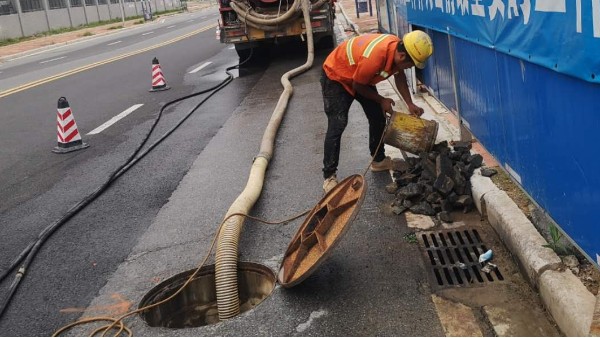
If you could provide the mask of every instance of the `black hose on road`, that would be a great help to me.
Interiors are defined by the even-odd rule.
[[[33,260],[42,246],[53,233],[108,189],[110,185],[126,172],[171,134],[203,104],[211,97],[226,86],[233,81],[234,77],[229,70],[238,69],[240,66],[249,61],[252,56],[252,49],[250,55],[243,61],[234,66],[226,68],[227,78],[217,85],[207,89],[175,99],[164,104],[160,109],[158,114],[149,130],[141,143],[122,165],[112,172],[109,178],[94,191],[69,209],[66,213],[57,220],[48,226],[38,235],[37,239],[28,244],[26,248],[13,260],[8,268],[0,272],[0,283],[9,275],[23,260],[23,263],[17,272],[14,279],[9,288],[9,290],[0,303],[0,320],[9,305],[15,293]],[[140,151],[148,141],[151,135],[162,116],[165,109],[174,104],[209,92],[211,92],[195,106],[169,130],[142,152]]]

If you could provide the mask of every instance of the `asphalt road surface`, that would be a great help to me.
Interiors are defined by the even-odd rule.
[[[226,77],[224,69],[237,63],[237,55],[231,46],[220,44],[215,38],[216,8],[203,11],[174,16],[156,22],[84,42],[60,47],[31,56],[19,58],[0,65],[0,115],[4,121],[0,125],[0,175],[0,239],[0,268],[4,269],[40,232],[107,179],[112,172],[128,158],[147,133],[162,103],[216,85]],[[123,261],[198,155],[232,113],[263,69],[253,69],[217,94],[185,122],[178,130],[121,178],[102,196],[58,230],[40,251],[0,323],[0,334],[7,336],[47,336],[77,316],[77,308],[85,307],[103,285],[119,263]],[[61,155],[50,152],[56,145],[56,102],[61,95],[69,99],[81,136],[91,146],[84,150]],[[199,96],[166,110],[149,143],[156,139],[183,117],[204,96]],[[155,56],[159,59],[168,84],[173,89],[150,94],[151,62]],[[133,110],[126,117],[92,135],[87,134],[126,110]],[[13,272],[0,285],[0,298],[4,297],[13,278]],[[64,76],[65,72],[82,67],[87,69]],[[48,82],[38,85],[28,85],[35,81]]]

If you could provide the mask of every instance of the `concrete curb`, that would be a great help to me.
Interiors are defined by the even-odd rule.
[[[570,270],[562,271],[558,271],[548,270],[541,275],[538,281],[540,285],[540,295],[545,305],[552,315],[558,325],[567,336],[588,336],[596,302],[596,297],[591,294],[580,281]]]
[[[525,273],[533,287],[539,290],[542,301],[563,333],[568,336],[588,336],[596,302],[596,298],[570,270],[563,271],[561,259],[550,249],[542,246],[547,243],[510,197],[496,186],[489,178],[481,176],[478,169],[471,178],[473,198],[481,215],[486,218],[501,238]]]
[[[510,251],[514,254],[524,270],[531,284],[537,287],[537,282],[542,273],[550,269],[555,270],[561,268],[561,260],[552,249],[544,247],[547,242],[539,233],[510,197],[506,193],[495,186],[491,179],[481,176],[480,170],[476,170],[471,178],[472,187],[474,200],[478,201],[478,210],[489,222],[502,239]]]

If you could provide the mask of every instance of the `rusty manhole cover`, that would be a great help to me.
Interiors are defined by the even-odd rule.
[[[505,280],[501,272],[497,267],[487,272],[482,271],[483,266],[479,262],[479,256],[487,251],[488,247],[484,244],[479,233],[476,229],[455,229],[451,230],[424,232],[418,232],[417,237],[420,245],[423,250],[426,262],[430,268],[430,284],[432,288],[463,287],[482,285],[493,282]]]
[[[278,276],[279,283],[286,288],[291,287],[303,281],[331,254],[332,250],[342,237],[357,214],[363,201],[367,183],[361,175],[352,175],[341,182],[322,198],[311,211],[293,238],[284,256]]]

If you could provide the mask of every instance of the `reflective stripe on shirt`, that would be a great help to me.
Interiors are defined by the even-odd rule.
[[[373,50],[377,44],[384,40],[384,39],[390,35],[386,34],[383,34],[370,42],[366,48],[363,53],[363,56],[368,58]]]

